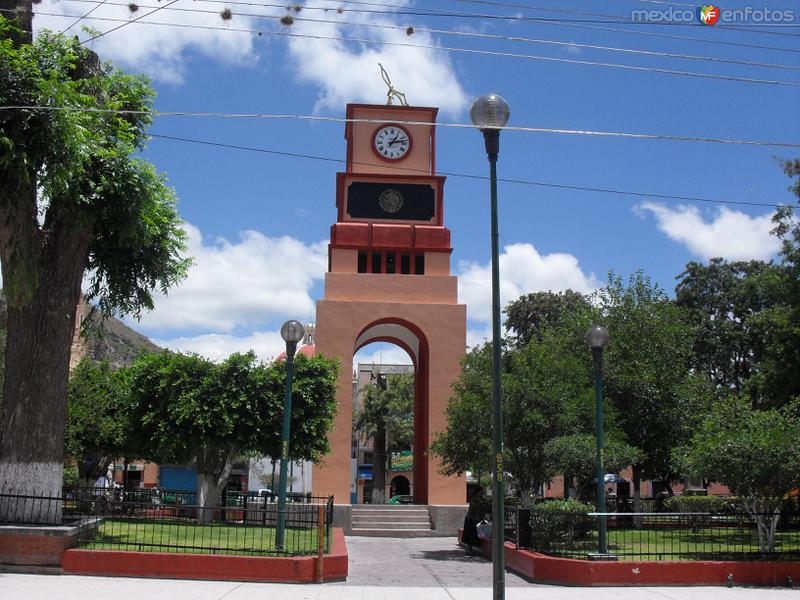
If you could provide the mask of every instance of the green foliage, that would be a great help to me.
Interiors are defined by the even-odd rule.
[[[126,455],[129,449],[128,435],[130,430],[129,373],[125,370],[112,371],[107,363],[96,364],[85,357],[72,372],[68,390],[66,439],[65,443],[66,453],[77,462],[82,478],[94,480],[104,473],[109,463],[116,457]]]
[[[545,454],[545,446],[548,441],[574,430],[585,430],[592,427],[594,399],[585,351],[580,357],[570,352],[570,339],[561,337],[557,331],[545,332],[541,341],[534,339],[525,346],[511,353],[503,383],[505,455],[506,469],[511,473],[523,499],[536,491],[557,472]]]
[[[695,329],[693,355],[691,363],[694,370],[707,376],[714,385],[741,393],[747,392],[755,405],[763,401],[762,389],[759,385],[759,363],[767,352],[768,344],[765,314],[780,303],[783,287],[780,267],[759,261],[729,263],[721,258],[714,258],[707,265],[691,262],[680,276],[676,289],[677,305],[687,308],[687,313]]]
[[[441,458],[441,472],[446,475],[460,475],[469,470],[486,473],[491,471],[492,442],[491,421],[491,365],[492,359],[491,346],[486,344],[470,350],[461,361],[461,373],[453,385],[453,394],[450,398],[445,412],[447,427],[445,431],[436,432],[430,450]]]
[[[72,464],[65,464],[62,484],[64,488],[73,488],[79,485],[80,481],[79,471],[76,465]]]
[[[585,515],[594,511],[594,506],[572,499],[564,499],[538,503],[531,508],[530,522],[532,543],[535,548],[546,551],[556,545],[569,544],[573,542],[587,539],[591,534],[593,527],[593,520]]]
[[[730,498],[726,498],[718,496],[674,496],[667,498],[664,502],[664,508],[666,512],[683,513],[704,513],[717,514],[731,512],[736,509],[735,502]]]
[[[505,327],[507,332],[515,332],[514,343],[521,347],[527,345],[533,338],[542,341],[545,331],[557,328],[576,315],[589,312],[590,304],[585,295],[569,290],[561,292],[537,292],[525,295],[509,303],[505,309],[506,316]]]
[[[385,379],[385,385],[371,385],[366,388],[361,409],[356,416],[354,425],[355,429],[361,431],[368,437],[373,437],[379,430],[386,433],[390,442],[391,450],[397,452],[410,449],[413,438],[414,378],[413,374],[388,374]]]
[[[142,456],[158,462],[197,462],[199,470],[206,464],[210,468],[241,453],[256,453],[279,457],[286,368],[284,361],[267,365],[257,362],[253,353],[234,354],[218,365],[198,355],[164,353],[143,355],[132,367],[132,428]],[[337,363],[321,356],[310,357],[298,356],[295,361],[290,452],[293,459],[319,460],[329,449],[326,435],[335,414],[335,391]]]
[[[670,453],[676,440],[684,440],[710,400],[710,393],[701,380],[690,377],[689,366],[692,350],[692,330],[682,310],[668,299],[664,291],[641,272],[636,272],[625,285],[619,276],[610,275],[608,284],[597,294],[598,321],[608,326],[611,341],[604,353],[604,381],[607,396],[619,416],[619,425],[629,443],[644,452],[644,460],[640,462],[641,475],[667,481],[675,475]]]
[[[579,356],[572,352],[573,338],[554,331],[545,331],[541,340],[533,338],[526,346],[507,349],[503,357],[504,467],[511,475],[522,497],[526,499],[555,473],[554,465],[545,455],[544,449],[547,442],[570,431],[591,429],[593,421],[593,396],[586,352]],[[491,467],[491,346],[487,344],[468,353],[462,364],[462,370],[447,408],[447,429],[436,436],[432,450],[442,458],[442,471],[447,474],[462,473],[467,470],[489,471]]]
[[[770,510],[775,502],[780,503],[784,495],[800,483],[800,404],[795,403],[782,409],[754,410],[745,398],[732,397],[718,403],[703,422],[687,447],[677,451],[685,462],[691,474],[708,478],[726,485],[733,493],[742,497],[746,504],[759,505],[759,509]]]
[[[130,155],[144,148],[154,92],[145,78],[129,75],[107,64],[99,64],[95,55],[70,38],[43,31],[33,44],[16,47],[5,34],[0,44],[0,105],[60,106],[76,110],[31,109],[5,112],[0,123],[0,186],[3,210],[8,211],[9,251],[3,262],[4,283],[11,306],[23,304],[39,283],[40,234],[68,234],[88,241],[88,252],[82,256],[58,256],[55,261],[76,261],[93,272],[89,293],[105,311],[137,314],[152,307],[151,289],[164,290],[184,277],[189,263],[178,255],[185,247],[185,238],[175,207],[174,193],[151,165]],[[0,29],[7,33],[8,21],[0,16]],[[44,222],[40,228],[32,217],[39,212]],[[38,207],[35,194],[26,193],[37,189],[42,201]],[[115,110],[144,111],[139,113],[118,114]]]
[[[589,434],[571,434],[553,439],[547,442],[544,449],[546,459],[551,463],[558,472],[570,474],[576,478],[578,491],[584,493],[596,475],[596,436]],[[644,458],[643,452],[620,439],[618,435],[605,437],[604,444],[603,465],[606,473],[617,473],[632,465],[640,463]]]

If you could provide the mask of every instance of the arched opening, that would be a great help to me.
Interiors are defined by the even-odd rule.
[[[428,346],[426,338],[416,326],[399,319],[385,319],[370,324],[361,331],[354,342],[354,400],[353,408],[354,424],[358,422],[362,411],[363,390],[370,386],[389,388],[387,396],[393,400],[400,396],[413,396],[409,418],[411,426],[405,435],[390,435],[376,443],[372,435],[372,454],[363,452],[360,445],[365,436],[354,428],[351,458],[354,463],[351,470],[351,503],[383,503],[393,496],[392,480],[401,474],[408,483],[408,493],[401,495],[412,496],[416,504],[428,504],[428,467],[427,463],[428,421]],[[367,462],[366,458],[372,458],[372,464]],[[383,473],[377,465],[383,465]]]
[[[390,486],[391,491],[391,495],[393,498],[397,496],[411,496],[411,485],[409,479],[403,475],[397,475],[392,478]]]
[[[391,480],[400,473],[408,475],[409,485],[406,495],[410,495],[413,478],[413,440],[415,367],[409,353],[398,345],[381,341],[367,343],[353,356],[353,432],[351,452],[351,504],[384,504],[394,495]]]

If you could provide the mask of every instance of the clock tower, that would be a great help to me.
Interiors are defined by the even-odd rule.
[[[331,228],[328,272],[325,277],[324,298],[317,303],[317,351],[341,360],[337,396],[339,411],[329,438],[332,450],[314,470],[313,485],[315,494],[333,494],[337,504],[349,503],[351,488],[352,393],[353,355],[366,344],[378,341],[395,343],[409,353],[415,368],[414,430],[414,470],[411,494],[419,505],[462,505],[466,502],[465,478],[440,475],[438,460],[427,452],[435,433],[446,429],[445,409],[466,348],[466,307],[457,300],[457,278],[450,273],[450,232],[444,225],[444,177],[435,174],[436,108],[383,105],[348,104],[346,129],[346,171],[337,174],[336,198],[337,218]]]

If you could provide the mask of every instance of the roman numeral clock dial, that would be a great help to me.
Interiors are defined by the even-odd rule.
[[[398,161],[404,159],[410,151],[412,143],[411,137],[406,129],[398,125],[389,124],[380,127],[374,134],[374,149],[378,156],[389,161]]]

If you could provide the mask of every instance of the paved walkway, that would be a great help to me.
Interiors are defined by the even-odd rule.
[[[439,588],[462,587],[492,587],[492,564],[480,556],[469,556],[457,544],[457,538],[405,538],[347,537],[346,541],[350,559],[347,585]],[[511,573],[506,573],[506,587],[530,586],[523,579]]]
[[[403,540],[382,538],[347,538],[351,561],[350,577],[346,583],[318,585],[293,585],[46,575],[0,574],[0,600],[85,600],[93,598],[112,598],[116,600],[450,600],[491,600],[491,564],[477,557],[468,557],[455,544],[455,538],[427,538]],[[507,600],[799,600],[798,590],[710,587],[578,588],[530,584],[511,574],[507,574]]]

